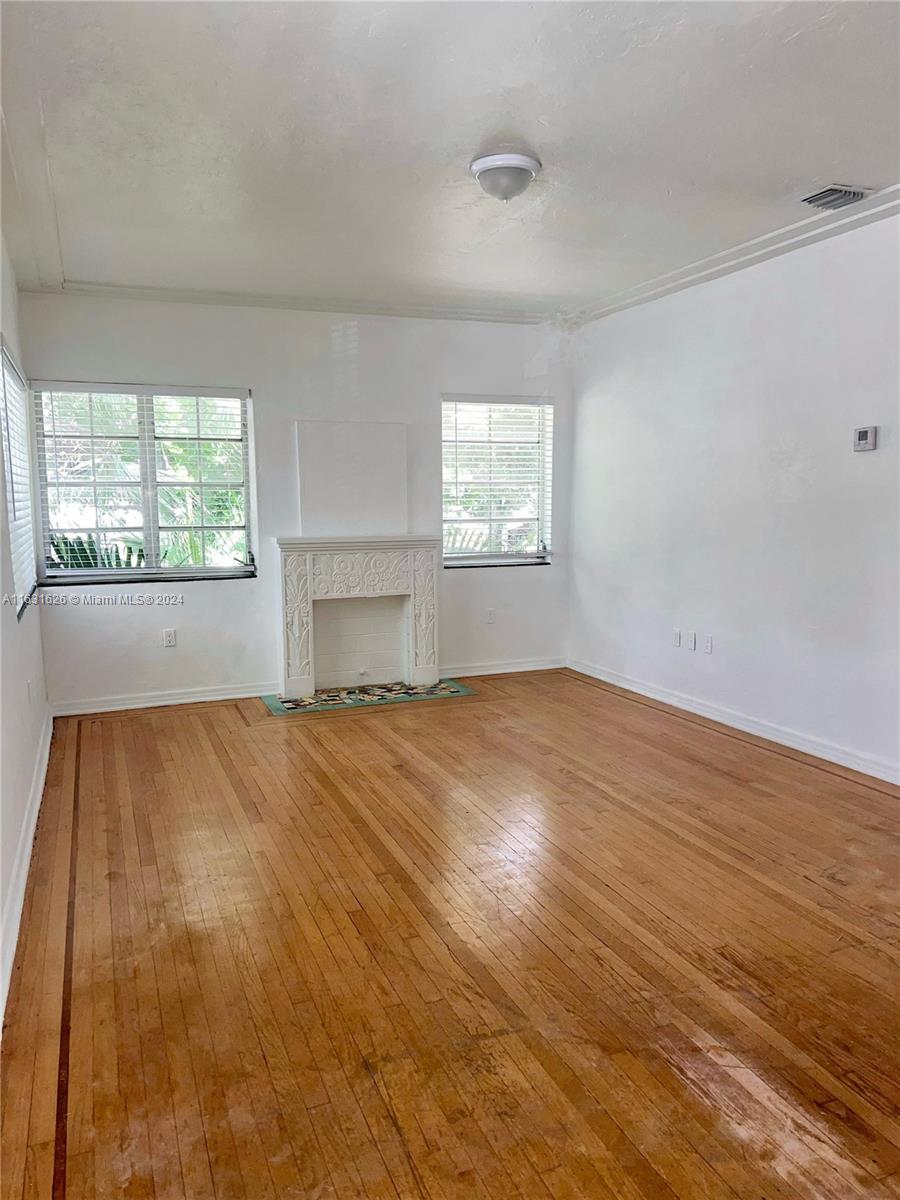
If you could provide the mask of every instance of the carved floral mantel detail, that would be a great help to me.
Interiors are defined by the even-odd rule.
[[[409,550],[386,552],[321,553],[312,555],[313,598],[321,598],[410,593]]]
[[[413,552],[414,558],[414,602],[415,644],[416,666],[434,665],[436,661],[435,628],[436,617],[435,594],[435,554],[427,550],[417,550]]]
[[[287,651],[287,674],[292,677],[303,677],[311,674],[310,652],[311,612],[309,593],[309,579],[306,555],[289,554],[284,557],[283,575],[284,587],[285,643]]]
[[[438,682],[437,571],[441,546],[439,538],[405,535],[387,538],[311,538],[279,539],[282,569],[284,695],[291,698],[312,694],[315,688],[314,600],[392,595],[410,596],[406,684],[430,684]]]

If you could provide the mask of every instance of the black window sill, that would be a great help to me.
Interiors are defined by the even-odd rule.
[[[462,559],[458,560],[452,557],[445,557],[443,561],[443,569],[490,568],[504,568],[534,566],[551,566],[551,559],[545,556],[532,558],[512,558],[505,560],[501,558],[480,560],[472,559]]]
[[[151,585],[156,584],[171,584],[200,581],[252,579],[258,577],[255,566],[240,570],[224,570],[217,572],[208,572],[186,570],[169,572],[116,570],[99,572],[73,570],[69,572],[51,575],[40,579],[37,586],[42,589],[48,588],[110,584],[128,585],[137,584]]]
[[[17,623],[20,623],[28,609],[33,606],[33,601],[38,589],[38,583],[34,582],[27,595],[20,605],[17,610],[16,617]]]

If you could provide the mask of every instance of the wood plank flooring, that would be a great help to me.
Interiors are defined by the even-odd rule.
[[[517,1200],[790,1200],[900,1197],[900,1077],[897,1050],[899,790],[561,671],[468,680],[475,696],[336,715],[274,717],[256,700],[57,719],[3,1041],[2,1200],[95,1198]]]

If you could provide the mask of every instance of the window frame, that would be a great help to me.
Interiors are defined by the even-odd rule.
[[[93,584],[180,582],[256,578],[255,476],[252,469],[252,394],[250,389],[198,387],[163,384],[127,384],[90,381],[37,380],[32,382],[35,445],[40,516],[40,542],[37,555],[38,584],[41,588]],[[156,479],[155,457],[157,440],[151,417],[149,424],[146,415],[155,396],[237,399],[241,402],[241,448],[245,517],[244,525],[248,562],[246,566],[212,567],[194,565],[183,567],[100,568],[47,570],[46,551],[50,534],[47,466],[43,420],[43,396],[44,392],[60,392],[136,396],[138,401],[138,450],[145,544],[152,542],[158,553],[160,529],[157,494],[159,487],[180,485],[161,483]],[[205,440],[199,437],[174,440]]]
[[[443,569],[486,568],[530,566],[550,566],[552,561],[553,486],[555,443],[555,422],[556,414],[554,397],[546,395],[502,395],[443,393],[441,397],[442,431],[444,404],[478,404],[495,407],[538,407],[550,410],[551,420],[549,458],[549,480],[544,469],[546,451],[543,438],[539,443],[542,466],[540,484],[541,496],[539,502],[538,537],[544,548],[533,554],[521,554],[496,552],[449,554],[444,550],[444,527],[448,520],[444,515],[443,487],[444,483],[442,462],[441,524]],[[545,502],[544,492],[549,481],[549,496]],[[549,508],[549,523],[544,517]],[[442,432],[442,461],[444,441]]]
[[[6,520],[12,570],[12,582],[18,602],[16,609],[17,620],[21,620],[38,587],[39,579],[34,539],[35,523],[35,466],[32,447],[32,428],[30,412],[32,407],[31,390],[27,378],[18,366],[5,338],[0,333],[0,417],[2,421],[3,470],[6,494]],[[18,514],[15,481],[13,470],[13,452],[9,435],[10,428],[8,399],[6,395],[6,369],[16,376],[23,393],[22,434],[24,443],[20,448],[27,466],[27,476],[24,489],[27,500],[28,513]],[[16,575],[17,560],[14,554],[14,524],[28,520],[26,545],[32,552],[26,563],[30,570],[21,590]]]

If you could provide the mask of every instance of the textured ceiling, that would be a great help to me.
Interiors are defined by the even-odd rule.
[[[26,288],[122,289],[317,307],[534,319],[604,308],[713,256],[794,226],[817,229],[831,221],[798,204],[801,196],[837,180],[885,190],[899,180],[898,5],[891,3],[154,3],[45,3],[3,3],[4,225],[20,284]],[[527,193],[506,207],[483,195],[466,173],[472,155],[500,147],[530,149],[542,159],[545,171]]]

